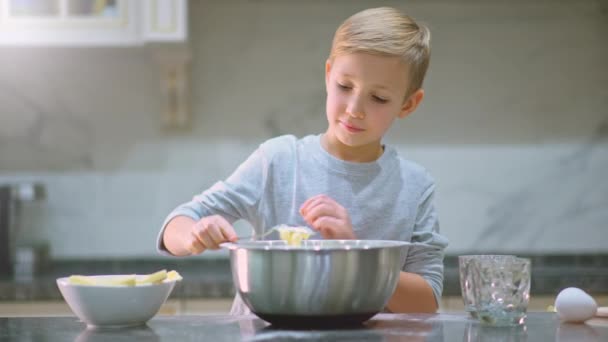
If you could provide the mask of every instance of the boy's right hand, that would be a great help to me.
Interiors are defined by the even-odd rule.
[[[217,215],[204,217],[193,225],[189,233],[184,236],[184,247],[192,254],[199,254],[208,249],[213,250],[220,249],[219,244],[225,242],[234,242],[238,239],[235,230],[229,222],[221,216]]]

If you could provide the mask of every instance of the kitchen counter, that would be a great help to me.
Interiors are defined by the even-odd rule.
[[[141,327],[117,329],[96,329],[88,328],[75,317],[54,317],[0,318],[0,341],[24,340],[29,341],[174,341],[274,341],[278,340],[369,341],[555,341],[608,341],[608,320],[594,319],[586,324],[562,324],[553,313],[529,313],[525,325],[516,327],[493,327],[483,326],[463,313],[457,314],[379,314],[360,327],[336,330],[284,330],[273,327],[253,315],[245,316],[212,315],[206,316],[157,316]]]

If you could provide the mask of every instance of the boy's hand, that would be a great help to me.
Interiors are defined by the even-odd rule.
[[[325,195],[318,195],[308,199],[300,208],[300,213],[306,222],[314,229],[320,232],[323,237],[329,239],[356,239],[352,226],[350,218],[347,210],[331,198]]]
[[[214,250],[220,249],[219,244],[228,241],[233,242],[237,240],[237,236],[234,229],[228,221],[219,215],[215,215],[204,217],[193,225],[189,235],[188,233],[184,238],[184,247],[192,254],[200,254],[207,249]]]

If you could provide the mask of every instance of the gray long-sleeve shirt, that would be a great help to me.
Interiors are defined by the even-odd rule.
[[[441,296],[443,285],[443,252],[448,243],[446,238],[439,234],[439,222],[433,203],[435,183],[425,168],[400,157],[394,148],[386,145],[383,155],[372,163],[354,163],[341,160],[329,154],[320,144],[320,135],[311,135],[301,139],[288,135],[271,139],[265,142],[224,181],[218,182],[191,201],[180,205],[168,215],[160,231],[157,244],[159,251],[167,253],[161,239],[166,225],[174,216],[183,215],[199,221],[204,216],[219,214],[232,223],[239,219],[244,219],[251,223],[258,234],[278,224],[307,225],[299,213],[300,206],[309,198],[322,193],[335,200],[348,211],[355,234],[359,239],[399,240],[417,243],[410,248],[402,269],[422,276],[431,285],[437,301]],[[250,312],[237,295],[231,312],[235,314]]]

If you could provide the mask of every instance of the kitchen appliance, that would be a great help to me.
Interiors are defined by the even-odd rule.
[[[19,183],[17,184],[8,184],[0,185],[0,276],[10,276],[14,274],[15,255],[16,251],[15,242],[16,233],[18,229],[19,221],[22,211],[22,207],[24,203],[45,199],[45,189],[43,185],[38,183]]]
[[[283,240],[275,241],[252,241],[233,243],[225,243],[220,246],[230,249],[231,268],[235,287],[245,304],[258,316],[276,326],[300,326],[306,328],[324,326],[332,327],[346,325],[360,324],[383,310],[394,291],[410,244],[398,241],[362,240],[305,240],[300,247],[288,246]]]

